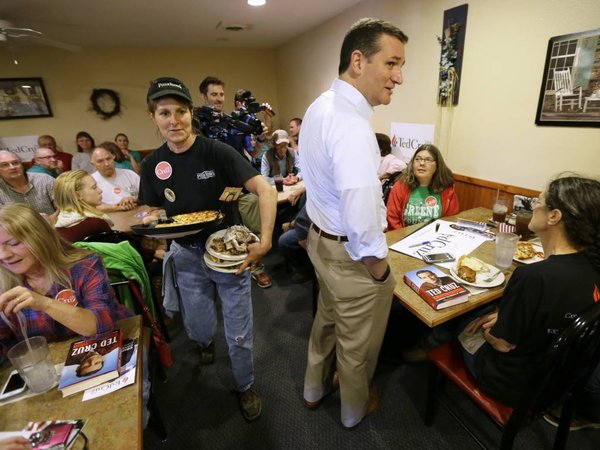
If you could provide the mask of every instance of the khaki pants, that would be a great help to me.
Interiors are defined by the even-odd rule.
[[[248,193],[246,194],[242,194],[238,199],[238,208],[243,224],[253,232],[258,235],[260,235],[261,229],[260,213],[258,201],[258,196],[252,193]]]
[[[308,253],[315,268],[320,287],[317,312],[313,325],[309,342],[307,367],[304,386],[304,398],[309,401],[318,401],[330,391],[333,373],[337,367],[340,383],[341,409],[341,420],[344,426],[351,427],[359,423],[366,413],[369,387],[374,374],[390,310],[393,293],[396,282],[392,273],[382,282],[375,281],[362,263],[351,260],[342,243],[322,237],[311,228],[308,239]]]

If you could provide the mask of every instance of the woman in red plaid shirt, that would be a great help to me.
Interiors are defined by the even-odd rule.
[[[15,204],[0,208],[0,298],[0,364],[4,359],[9,348],[24,338],[17,315],[22,312],[27,324],[28,336],[45,336],[49,341],[64,339],[75,335],[92,336],[112,330],[116,321],[132,314],[117,301],[105,269],[98,255],[75,248],[61,240],[49,223],[30,207],[22,204]]]

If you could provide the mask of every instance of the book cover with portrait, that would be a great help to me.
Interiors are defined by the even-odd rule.
[[[91,338],[82,339],[72,343],[69,349],[58,387],[65,397],[113,379],[119,376],[120,366],[120,354],[122,346],[122,335],[120,330],[116,330]]]
[[[468,301],[469,292],[437,267],[430,265],[408,272],[404,273],[404,282],[409,286],[434,309],[438,310]]]

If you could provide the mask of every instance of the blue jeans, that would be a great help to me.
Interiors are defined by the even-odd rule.
[[[300,246],[298,242],[300,238],[298,230],[294,228],[285,232],[279,237],[278,244],[278,248],[283,255],[293,272],[309,271],[312,268],[310,260],[305,249]]]
[[[217,295],[221,299],[225,336],[227,342],[234,380],[239,391],[244,391],[254,384],[253,368],[253,316],[251,294],[250,272],[246,271],[241,275],[217,272],[207,267],[203,258],[205,250],[204,245],[183,246],[173,242],[171,246],[180,296],[180,307],[187,334],[193,340],[204,347],[212,343],[217,327],[217,316],[216,301]]]

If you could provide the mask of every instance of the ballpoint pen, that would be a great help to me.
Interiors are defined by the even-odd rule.
[[[431,243],[430,241],[425,241],[423,242],[417,243],[409,246],[409,248],[412,248],[424,245],[427,245]]]

